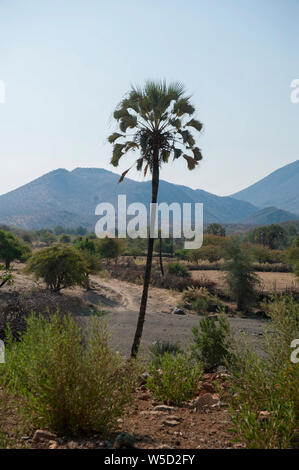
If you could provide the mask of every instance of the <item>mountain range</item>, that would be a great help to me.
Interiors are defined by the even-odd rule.
[[[23,186],[6,194],[0,196],[0,224],[10,225],[33,230],[47,227],[52,228],[58,225],[70,228],[82,225],[92,231],[99,217],[94,215],[97,204],[101,202],[110,202],[117,208],[117,195],[126,193],[127,199],[127,205],[133,202],[140,202],[148,205],[151,198],[151,181],[139,182],[127,178],[119,185],[119,175],[107,170],[94,168],[78,168],[72,171],[58,169],[46,174]],[[218,222],[224,224],[242,223],[247,224],[265,224],[299,219],[299,198],[298,194],[299,180],[299,160],[276,171],[267,177],[253,185],[231,196],[223,197],[198,189],[192,189],[186,186],[174,184],[161,180],[159,188],[159,202],[173,203],[202,202],[204,206],[204,223]]]

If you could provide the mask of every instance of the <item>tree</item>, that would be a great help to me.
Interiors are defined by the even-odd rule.
[[[163,82],[146,81],[144,88],[133,87],[120,103],[114,113],[114,117],[117,121],[120,132],[114,132],[108,139],[113,146],[113,150],[111,162],[113,166],[117,167],[122,157],[129,151],[139,151],[139,156],[136,162],[136,167],[139,171],[143,170],[145,176],[149,170],[152,177],[152,195],[151,202],[155,204],[157,200],[159,184],[159,172],[162,164],[167,163],[172,155],[174,160],[184,158],[190,170],[194,169],[202,158],[201,150],[196,146],[195,140],[189,129],[194,129],[199,132],[202,130],[202,123],[192,117],[195,111],[185,93],[184,87],[180,83],[167,84]],[[154,238],[149,234],[143,289],[137,326],[131,352],[132,357],[136,356],[140,345],[145,317],[152,264]],[[151,227],[155,223],[155,215],[154,211],[151,215]],[[130,168],[121,174],[120,182],[124,179]]]
[[[252,231],[249,238],[253,243],[263,244],[261,245],[267,246],[271,249],[279,248],[282,244],[283,246],[287,240],[287,234],[285,230],[281,225],[277,224],[270,224],[272,225],[257,228]]]
[[[120,240],[106,237],[98,241],[98,251],[100,254],[102,258],[106,259],[108,263],[109,263],[111,259],[116,259],[122,254],[123,250],[123,245]]]
[[[0,260],[4,261],[6,270],[9,270],[11,262],[15,260],[20,260],[29,255],[30,251],[29,246],[22,242],[14,235],[10,232],[5,232],[7,231],[0,230]]]
[[[255,286],[260,282],[256,274],[250,257],[246,249],[245,251],[238,240],[232,240],[226,248],[225,253],[226,262],[223,268],[227,273],[226,276],[226,281],[229,287],[230,291],[237,303],[237,309],[244,312],[255,300],[256,297]]]
[[[212,234],[218,236],[225,237],[226,233],[225,229],[221,224],[217,223],[213,223],[209,225],[208,226],[206,231],[208,234]]]
[[[32,255],[28,262],[26,269],[27,272],[34,273],[37,279],[42,278],[49,289],[55,292],[59,292],[62,289],[76,285],[84,287],[88,287],[88,276],[89,272],[88,265],[81,253],[72,246],[64,245],[53,245],[53,246],[42,249]]]

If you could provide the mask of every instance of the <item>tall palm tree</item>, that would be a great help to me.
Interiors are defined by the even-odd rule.
[[[194,107],[189,102],[190,97],[186,96],[183,85],[179,83],[172,83],[167,85],[165,81],[157,82],[148,80],[143,87],[133,87],[119,104],[114,113],[114,117],[117,122],[119,132],[115,132],[107,139],[113,146],[111,164],[117,167],[121,158],[129,151],[138,151],[139,155],[136,161],[136,167],[138,171],[143,170],[145,176],[149,170],[152,176],[152,203],[157,203],[159,180],[159,172],[162,164],[167,163],[171,156],[175,160],[181,157],[185,159],[189,170],[193,170],[202,158],[201,150],[196,146],[195,140],[190,130],[195,130],[199,132],[202,130],[202,123],[192,117],[195,111]],[[136,357],[139,347],[145,318],[153,255],[154,238],[149,233],[147,257],[144,278],[143,290],[137,326],[130,357]],[[123,181],[130,168],[123,172],[119,181]],[[155,214],[151,214],[151,227],[154,223]]]

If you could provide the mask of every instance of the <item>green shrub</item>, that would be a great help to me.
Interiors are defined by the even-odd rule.
[[[184,292],[182,297],[183,301],[189,303],[193,309],[199,313],[210,311],[218,309],[221,304],[217,296],[210,293],[208,289],[203,287],[197,288],[193,286],[187,288]]]
[[[58,292],[62,289],[76,285],[84,287],[88,287],[88,277],[89,271],[88,264],[81,253],[72,246],[64,245],[56,245],[42,249],[32,255],[27,264],[26,271],[34,273],[37,278],[42,278],[49,289]]]
[[[200,361],[203,365],[205,371],[211,371],[215,369],[219,366],[225,364],[225,362],[230,355],[229,349],[230,347],[230,327],[228,322],[225,317],[220,315],[218,325],[216,323],[214,318],[205,317],[200,321],[199,328],[195,327],[192,328],[193,342],[191,345],[191,349],[193,357]]]
[[[186,278],[190,277],[190,274],[187,267],[178,262],[172,262],[174,263],[169,263],[167,267],[168,271],[168,274],[178,276],[176,277]]]
[[[230,244],[225,249],[225,254],[226,262],[223,268],[227,273],[226,275],[226,279],[231,295],[236,301],[238,310],[245,311],[256,301],[256,293],[255,288],[259,283],[259,279],[255,273],[253,264],[247,250],[245,250],[237,240],[232,240]]]
[[[120,356],[109,347],[107,330],[102,322],[97,318],[91,318],[86,336],[71,315],[61,317],[58,313],[49,318],[32,315],[27,320],[27,329],[19,341],[14,341],[9,333],[6,345],[5,383],[16,396],[22,396],[24,400],[24,413],[38,426],[45,427],[59,433],[83,431],[87,432],[94,431],[106,433],[116,425],[118,418],[124,414],[124,408],[130,399],[134,380],[133,366],[127,368]]]
[[[281,448],[298,447],[299,393],[299,375],[298,370],[299,364],[291,362],[291,343],[294,339],[299,338],[299,303],[287,296],[282,298],[277,297],[264,307],[271,321],[265,329],[262,353],[259,357],[250,345],[246,344],[244,340],[234,343],[234,360],[229,363],[231,377],[230,381],[231,393],[230,397],[231,411],[236,439],[245,443],[248,448]]]
[[[10,285],[12,285],[14,281],[14,278],[10,270],[6,270],[4,266],[0,265],[0,288],[4,286],[5,284]]]
[[[174,355],[167,352],[161,356],[160,367],[158,370],[156,364],[152,362],[150,369],[150,376],[147,381],[147,386],[151,391],[156,399],[158,399],[169,404],[180,405],[189,400],[194,394],[202,373],[202,369],[200,363],[193,361],[185,354],[178,354]]]
[[[154,344],[150,349],[150,353],[152,362],[158,367],[161,365],[161,359],[164,354],[168,353],[172,355],[175,355],[183,352],[179,345],[175,344],[177,343],[172,343],[168,341],[158,341],[154,343]]]

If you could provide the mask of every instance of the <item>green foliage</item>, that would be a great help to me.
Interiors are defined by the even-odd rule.
[[[150,350],[151,360],[156,366],[158,369],[161,365],[161,359],[164,355],[164,354],[168,353],[172,355],[175,355],[183,352],[179,345],[176,345],[178,344],[167,341],[156,341],[153,346],[151,346]]]
[[[187,288],[184,292],[182,298],[184,302],[191,304],[191,307],[199,313],[202,313],[207,311],[216,310],[221,305],[219,300],[217,296],[210,293],[208,289],[203,287],[196,288],[192,286]]]
[[[255,286],[259,283],[259,281],[254,269],[251,259],[247,251],[243,248],[238,240],[232,240],[226,248],[225,253],[226,262],[223,268],[227,273],[226,276],[226,280],[231,294],[236,301],[238,310],[244,311],[250,307],[254,302],[256,298]]]
[[[287,247],[285,257],[287,262],[292,265],[293,270],[296,276],[299,277],[299,237],[297,237],[294,241],[292,247]]]
[[[277,224],[273,224],[267,226],[255,228],[249,235],[249,240],[255,243],[268,246],[271,249],[276,249],[282,247],[284,247],[287,241],[287,233],[285,229],[281,225]]]
[[[136,162],[137,171],[153,171],[152,158],[154,149],[158,149],[158,164],[167,163],[171,155],[174,159],[182,157],[186,162],[189,170],[194,169],[202,158],[201,151],[197,146],[190,129],[200,132],[203,125],[198,121],[190,118],[195,110],[185,95],[184,87],[178,83],[173,83],[168,85],[164,82],[147,81],[143,88],[132,87],[128,94],[120,103],[114,114],[120,132],[115,132],[107,139],[113,146],[111,162],[112,166],[118,166],[121,158],[129,152],[138,150],[140,156]],[[129,169],[122,174],[120,181],[122,181]]]
[[[224,364],[225,362],[230,356],[229,347],[230,349],[230,326],[227,320],[224,316],[220,315],[218,325],[217,324],[214,318],[206,317],[200,320],[199,328],[195,327],[192,328],[193,342],[191,346],[192,355],[202,363],[205,371],[211,371]]]
[[[58,241],[61,243],[63,243],[67,244],[71,242],[71,236],[68,234],[62,233],[59,237]]]
[[[43,229],[36,232],[36,233],[40,241],[48,245],[50,245],[56,242],[57,240],[57,238],[53,231],[48,229]]]
[[[263,346],[261,355],[257,355],[252,346],[247,344],[244,340],[234,343],[234,360],[229,363],[231,377],[230,382],[231,392],[230,396],[231,414],[234,424],[234,430],[237,440],[244,442],[248,448],[289,448],[298,444],[299,397],[298,393],[299,383],[298,364],[291,362],[291,344],[294,339],[299,338],[299,304],[293,298],[286,296],[282,298],[276,297],[264,307],[271,318],[271,322],[265,330]]]
[[[29,257],[30,250],[29,246],[22,242],[14,235],[10,232],[5,232],[7,231],[0,230],[0,258],[5,264],[6,269],[8,270],[12,261],[17,260],[25,260],[28,255]]]
[[[225,237],[226,232],[224,227],[221,224],[217,223],[213,223],[209,225],[208,226],[206,230],[206,231],[208,234],[212,234],[218,236]]]
[[[98,245],[98,252],[100,253],[101,257],[105,259],[109,262],[112,259],[116,259],[123,253],[124,247],[122,241],[118,239],[110,238],[106,237],[103,239],[99,240]]]
[[[62,289],[78,285],[84,287],[88,287],[88,277],[89,271],[88,264],[81,253],[72,246],[64,245],[56,245],[42,249],[32,255],[27,264],[26,271],[35,274],[36,278],[42,278],[49,289],[58,292]]]
[[[189,278],[190,276],[190,274],[187,267],[182,264],[178,262],[174,262],[172,263],[168,263],[167,268],[169,274],[172,275],[182,278]]]
[[[202,369],[200,363],[193,361],[185,354],[179,354],[174,355],[167,352],[161,356],[160,369],[157,369],[156,364],[152,362],[150,369],[150,376],[147,382],[147,386],[154,396],[156,398],[169,404],[178,405],[178,406],[189,400],[194,395],[198,383],[202,374]]]
[[[27,330],[18,342],[7,334],[6,353],[7,360],[2,377],[10,391],[17,397],[23,397],[23,412],[36,426],[45,427],[58,433],[89,432],[94,431],[106,434],[117,424],[117,419],[123,415],[125,407],[130,400],[135,380],[134,365],[126,366],[119,355],[108,346],[109,338],[105,325],[97,318],[90,318],[87,336],[71,316],[61,316],[57,313],[49,318],[32,315],[27,320]]]
[[[10,285],[14,284],[13,283],[14,278],[12,272],[11,274],[10,270],[6,270],[4,266],[2,265],[0,265],[0,288],[4,286],[5,284]]]

